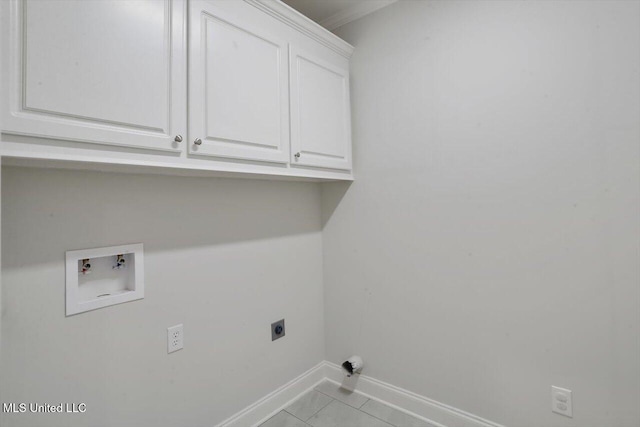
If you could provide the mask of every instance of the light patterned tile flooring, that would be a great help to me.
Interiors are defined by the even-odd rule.
[[[262,424],[260,427],[395,427],[434,427],[426,422],[376,401],[367,398],[357,393],[351,393],[328,381],[325,381]]]

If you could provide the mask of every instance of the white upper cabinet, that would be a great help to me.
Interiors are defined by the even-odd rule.
[[[4,93],[2,123],[3,132],[52,138],[169,151],[180,150],[180,146],[174,142],[175,136],[186,132],[186,95],[184,21],[184,0],[117,1],[77,1],[9,0],[3,6],[3,47],[3,85]]]
[[[194,0],[190,2],[189,113],[189,133],[192,140],[188,145],[191,154],[249,160],[287,163],[289,159],[289,130],[287,42],[277,36],[278,29],[276,21],[266,23],[249,19],[243,19],[209,1]]]
[[[277,0],[0,0],[1,83],[0,152],[4,164],[52,166],[123,171],[149,169],[171,174],[248,175],[327,180],[352,180],[349,91],[349,60],[354,47]]]
[[[351,170],[351,140],[349,86],[349,70],[328,62],[307,52],[292,46],[290,51],[291,95],[291,122],[292,138],[291,143],[292,151],[291,164],[296,165]]]

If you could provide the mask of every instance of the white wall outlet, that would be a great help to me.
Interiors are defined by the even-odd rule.
[[[571,390],[566,389],[554,386],[552,386],[552,411],[559,414],[569,417],[573,418],[572,407],[572,394]]]
[[[180,324],[175,326],[169,327],[167,330],[167,352],[170,353],[174,352],[178,350],[183,349],[183,326],[184,325]]]

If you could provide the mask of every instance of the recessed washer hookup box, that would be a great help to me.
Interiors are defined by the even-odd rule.
[[[113,305],[144,298],[144,278],[143,243],[70,251],[66,252],[66,315],[68,316]]]

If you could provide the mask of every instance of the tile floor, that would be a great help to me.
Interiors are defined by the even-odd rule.
[[[262,424],[260,427],[395,427],[433,427],[431,424],[363,396],[357,393],[351,393],[330,382],[325,381]]]

